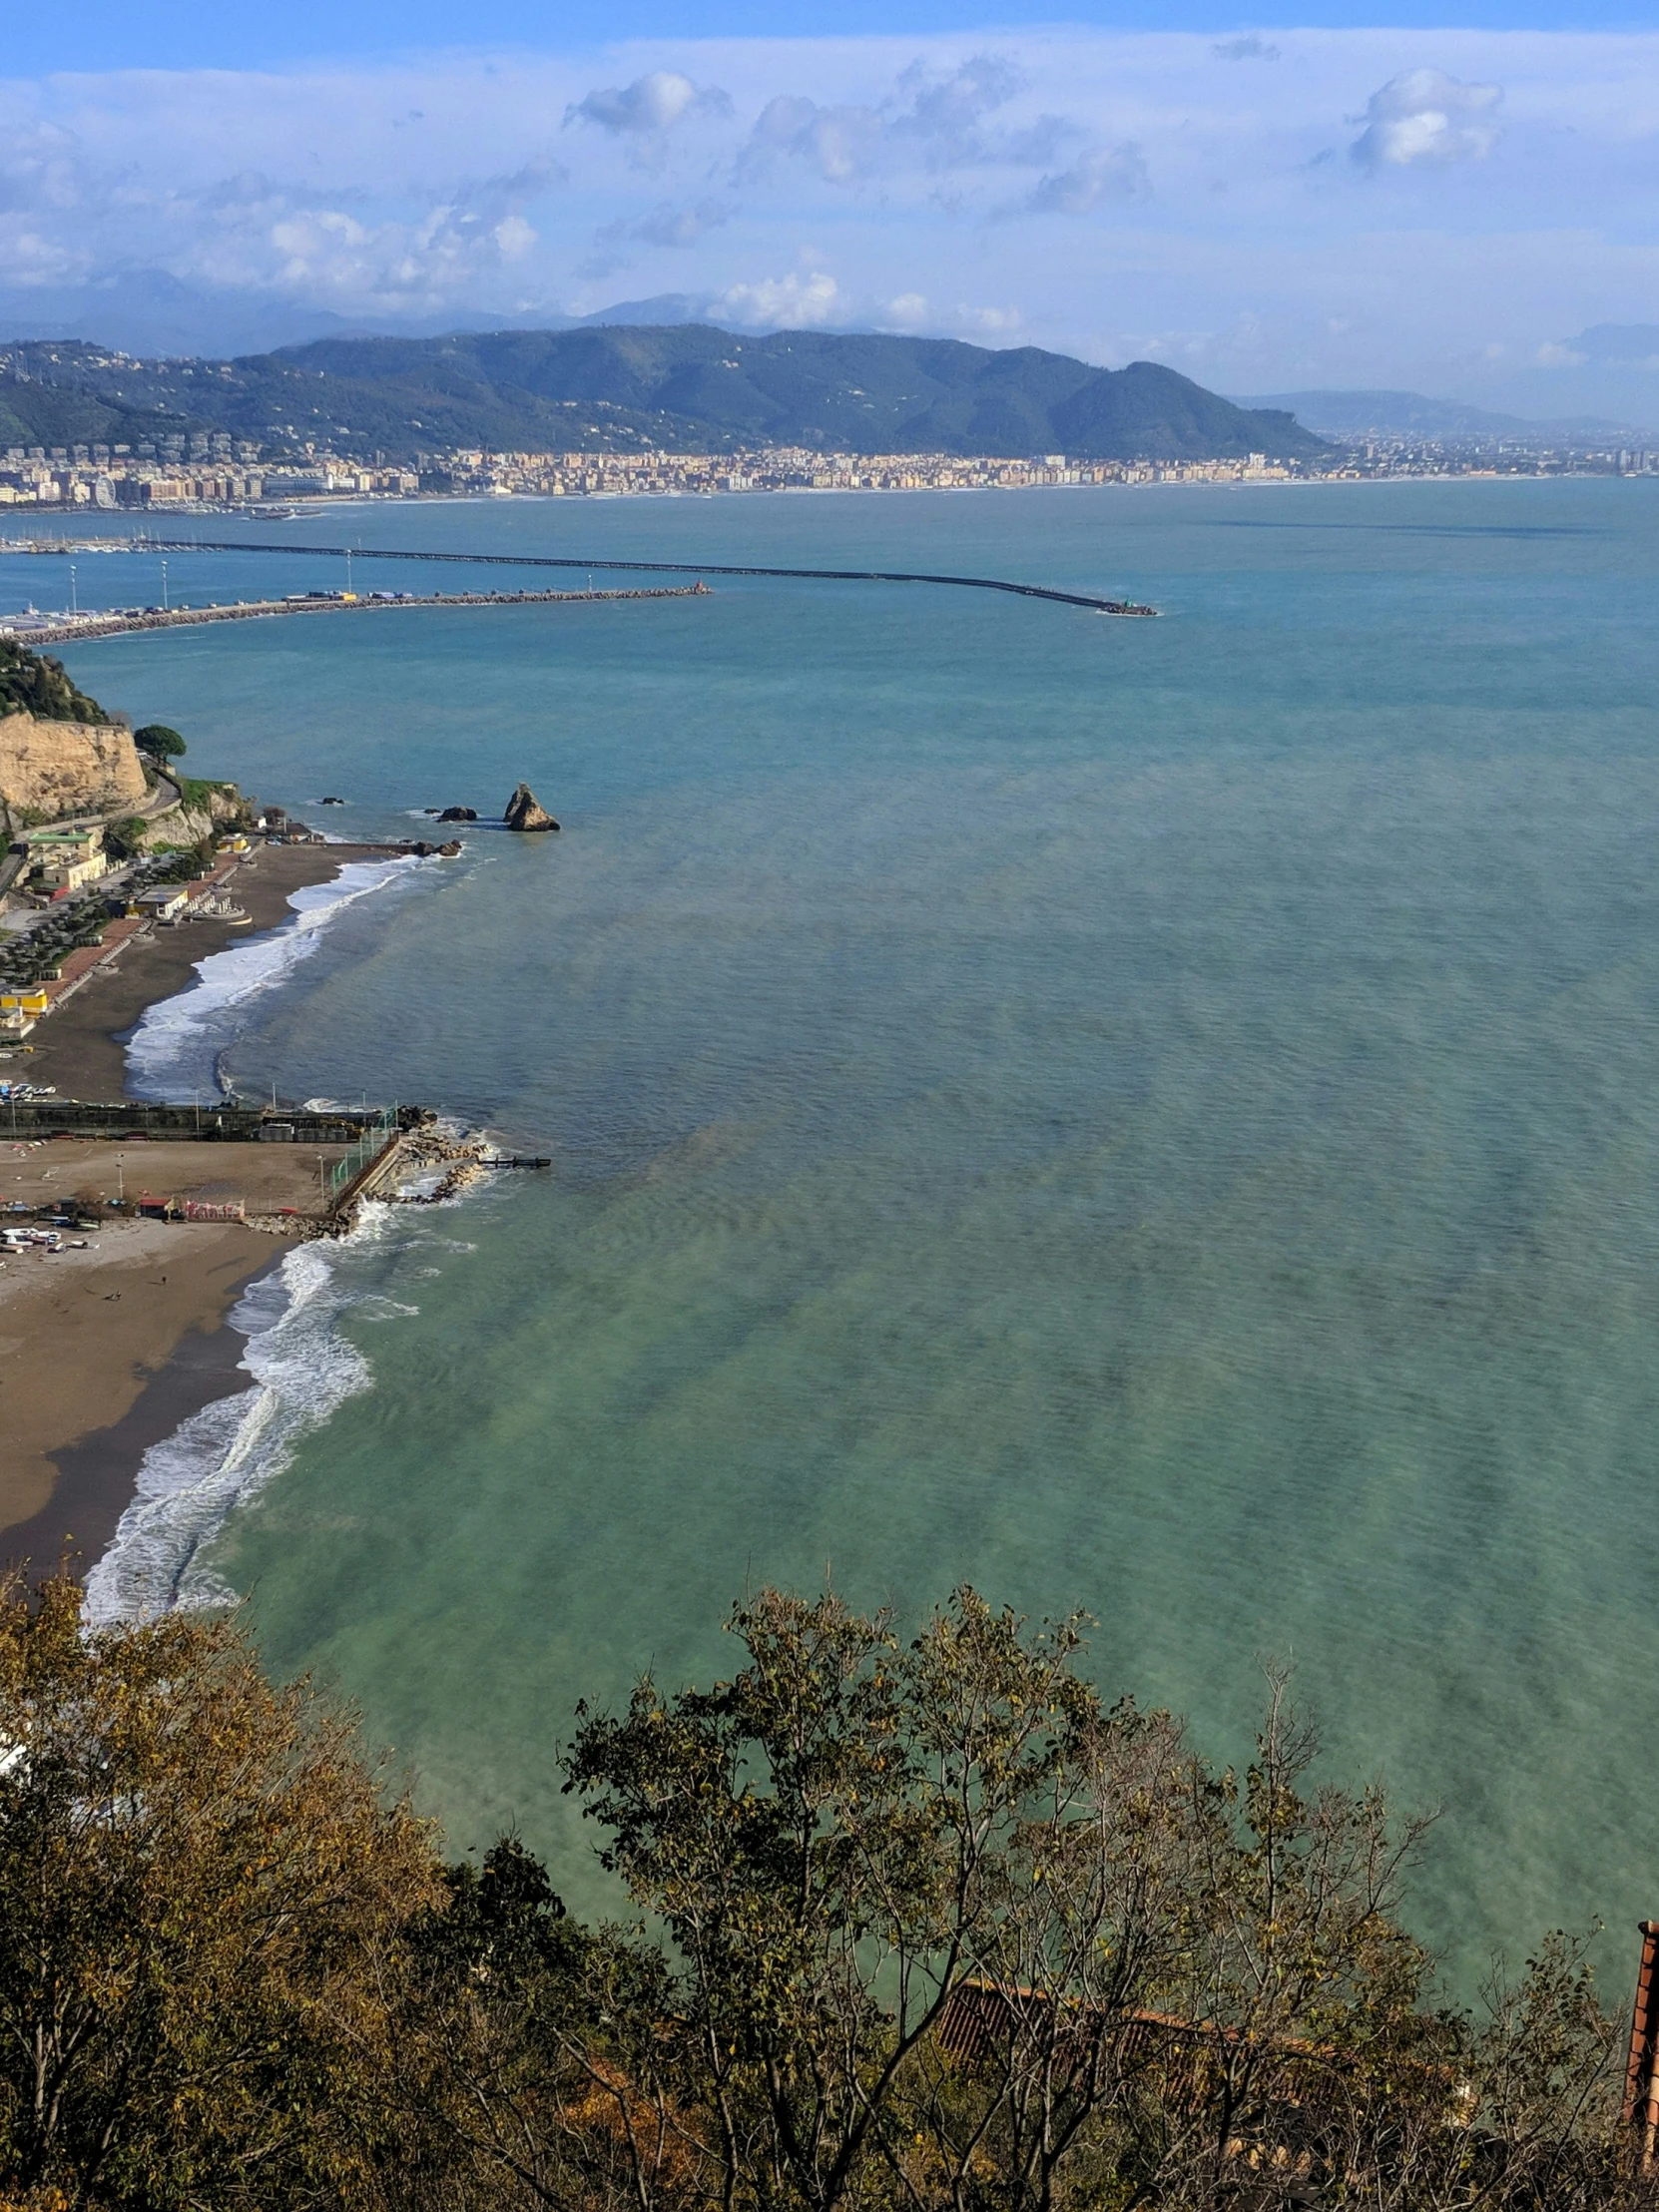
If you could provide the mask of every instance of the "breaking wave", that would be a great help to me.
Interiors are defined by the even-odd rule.
[[[202,1560],[234,1509],[250,1500],[286,1466],[301,1438],[326,1420],[340,1403],[372,1386],[369,1365],[339,1333],[337,1323],[346,1310],[362,1304],[381,1319],[387,1302],[378,1288],[351,1282],[353,1250],[386,1237],[395,1208],[369,1203],[350,1238],[299,1245],[246,1292],[229,1319],[249,1340],[240,1365],[254,1377],[252,1387],[206,1406],[146,1453],[138,1472],[135,1498],[122,1516],[112,1543],[87,1576],[87,1611],[94,1623],[149,1616],[174,1607],[233,1603],[236,1594]]]
[[[417,857],[346,862],[331,882],[303,887],[289,895],[294,917],[275,931],[214,954],[197,963],[196,980],[187,990],[147,1008],[127,1045],[128,1080],[131,1093],[142,1098],[172,1098],[197,1088],[210,1092],[220,1090],[219,1056],[228,1045],[227,1018],[232,1010],[285,980],[297,964],[318,949],[322,931],[350,905],[421,864]]]

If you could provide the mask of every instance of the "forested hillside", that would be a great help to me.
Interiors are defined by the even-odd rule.
[[[0,350],[0,444],[131,443],[219,431],[278,454],[312,443],[345,454],[411,460],[416,453],[474,446],[500,450],[727,450],[785,445],[857,453],[937,452],[1021,456],[1057,451],[1079,459],[1313,457],[1329,449],[1285,412],[1243,409],[1160,364],[1140,361],[1116,372],[1032,347],[991,350],[951,340],[792,331],[745,337],[701,324],[462,334],[430,339],[340,338],[227,362],[192,360],[138,361],[85,343],[18,343]]]

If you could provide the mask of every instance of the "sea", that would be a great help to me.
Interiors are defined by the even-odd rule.
[[[456,1854],[517,1831],[581,1912],[615,1907],[557,1767],[576,1706],[732,1672],[731,1604],[770,1581],[919,1618],[963,1581],[1032,1617],[1084,1610],[1101,1687],[1180,1710],[1208,1757],[1242,1763],[1275,1664],[1323,1729],[1322,1773],[1438,1814],[1406,1911],[1460,1989],[1552,1929],[1597,1925],[1610,1997],[1623,1998],[1638,1917],[1659,1913],[1659,1851],[1637,1731],[1659,1677],[1659,481],[1599,479],[347,505],[290,522],[195,521],[177,532],[355,549],[352,588],[421,591],[561,579],[464,565],[465,553],[975,573],[1154,603],[1152,622],[938,585],[716,577],[706,598],[330,614],[121,638],[62,650],[73,676],[108,705],[185,732],[188,762],[348,837],[418,834],[426,807],[476,807],[460,859],[360,864],[302,898],[287,931],[223,953],[131,1040],[137,1089],[417,1102],[553,1161],[437,1207],[375,1207],[348,1243],[295,1249],[243,1302],[250,1382],[157,1449],[92,1591],[101,1613],[240,1595],[269,1661],[347,1696]],[[0,559],[1,606],[93,605],[159,601],[160,553]],[[172,603],[345,586],[331,554],[169,552]],[[558,836],[514,837],[490,823],[522,778],[563,823]],[[398,546],[453,553],[453,566],[370,560]]]

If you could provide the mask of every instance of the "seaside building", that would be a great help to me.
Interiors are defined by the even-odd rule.
[[[182,913],[189,902],[189,894],[186,887],[178,884],[161,884],[140,892],[132,904],[132,911],[163,922],[174,920]]]
[[[28,1036],[38,1020],[48,1010],[49,998],[45,988],[37,984],[0,992],[0,1043],[13,1044]]]
[[[56,898],[106,873],[110,862],[104,850],[102,828],[95,826],[86,829],[37,830],[28,834],[32,886]]]

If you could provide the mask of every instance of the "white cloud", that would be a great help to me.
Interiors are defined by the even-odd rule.
[[[1044,176],[1026,197],[1008,213],[1081,216],[1093,213],[1107,202],[1130,199],[1150,191],[1150,182],[1140,150],[1131,143],[1116,147],[1098,149],[1086,154],[1065,171]]]
[[[564,122],[588,121],[615,135],[656,136],[666,133],[683,118],[697,114],[723,116],[731,112],[730,97],[718,87],[699,87],[692,79],[676,71],[659,69],[643,75],[625,87],[598,88],[567,109]]]
[[[812,327],[846,320],[847,301],[833,277],[822,271],[731,284],[709,303],[716,316],[749,327]]]
[[[1484,158],[1496,142],[1500,128],[1489,118],[1502,96],[1500,87],[1459,82],[1436,69],[1420,68],[1396,76],[1371,96],[1366,113],[1366,129],[1350,151],[1364,168],[1437,166]]]
[[[951,319],[957,331],[988,339],[1007,338],[1022,328],[1024,318],[1018,308],[958,304]]]
[[[639,219],[619,219],[601,228],[595,235],[595,253],[583,264],[579,274],[590,280],[600,278],[630,265],[636,247],[690,252],[711,231],[728,225],[737,211],[728,204],[706,199],[691,205],[660,204]]]
[[[1530,374],[1553,388],[1615,367],[1606,348],[1570,342],[1572,333],[1641,316],[1659,291],[1659,247],[1649,223],[1653,151],[1659,144],[1659,35],[1435,31],[1266,29],[1245,39],[1072,28],[957,35],[630,41],[601,54],[465,54],[265,73],[141,71],[0,82],[0,294],[19,329],[36,294],[55,327],[118,336],[102,311],[138,272],[246,307],[236,326],[324,309],[396,325],[610,304],[622,286],[591,290],[595,270],[650,263],[658,283],[760,326],[795,317],[1033,341],[1117,362],[1158,343],[1200,380],[1243,391],[1338,383],[1441,388]],[[1544,367],[1539,346],[1564,343],[1588,361]]]
[[[1275,44],[1265,41],[1258,34],[1249,34],[1228,40],[1215,42],[1210,50],[1217,58],[1230,61],[1262,60],[1275,61],[1281,58],[1281,49]]]
[[[806,160],[829,182],[841,183],[861,176],[874,167],[885,135],[879,113],[869,107],[849,105],[827,109],[803,95],[778,95],[768,103],[757,120],[741,164],[746,174],[765,175],[772,156],[783,155]]]
[[[1027,88],[1025,76],[1006,56],[979,53],[943,73],[919,60],[902,71],[884,96],[875,102],[824,104],[801,94],[779,94],[769,101],[756,121],[740,164],[749,173],[765,173],[776,156],[805,160],[828,182],[842,184],[917,167],[930,173],[997,166],[1036,167],[1052,160],[1066,140],[1081,135],[1081,126],[1052,111],[994,124]]]

